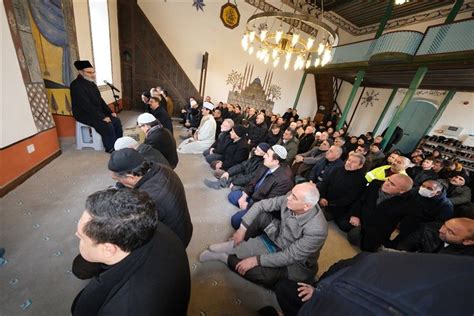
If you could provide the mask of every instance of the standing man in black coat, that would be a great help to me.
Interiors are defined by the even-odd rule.
[[[73,63],[79,73],[78,77],[70,83],[70,88],[73,116],[79,122],[92,127],[101,135],[105,151],[111,153],[114,149],[114,144],[117,138],[123,137],[123,132],[121,122],[116,113],[113,113],[102,98],[99,90],[95,82],[96,78],[95,70],[88,60],[79,60]]]
[[[148,162],[135,150],[130,148],[124,148],[113,153],[110,157],[108,168],[112,173],[112,178],[117,181],[117,187],[126,187],[146,192],[152,199],[155,203],[159,221],[163,223],[176,233],[186,248],[191,239],[193,228],[190,217],[183,184],[177,174],[172,170],[162,165]]]
[[[71,314],[75,316],[104,315],[186,315],[190,296],[190,286],[191,288],[189,265],[184,247],[175,234],[159,221],[152,200],[145,193],[127,189],[111,189],[93,193],[87,198],[86,208],[77,225],[76,235],[80,240],[79,248],[81,256],[91,269],[90,282],[75,298],[71,308]],[[73,273],[77,270],[73,265]]]
[[[163,126],[167,129],[173,134],[173,128],[172,121],[169,115],[166,110],[166,108],[163,108],[158,97],[151,97],[149,100],[150,113],[163,124]]]

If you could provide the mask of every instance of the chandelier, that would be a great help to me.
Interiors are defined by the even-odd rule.
[[[289,67],[293,60],[293,69],[298,70],[312,66],[317,67],[326,65],[332,58],[332,47],[338,43],[338,36],[336,32],[332,30],[330,26],[322,22],[322,12],[319,18],[305,14],[299,14],[295,12],[264,12],[252,15],[247,21],[246,29],[241,42],[244,51],[251,55],[255,54],[257,58],[265,64],[269,64],[270,60],[275,68],[281,63],[286,71]],[[322,39],[317,43],[317,34],[322,31]]]

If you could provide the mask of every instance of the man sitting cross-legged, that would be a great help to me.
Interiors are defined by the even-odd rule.
[[[212,188],[217,190],[221,188],[225,188],[230,186],[234,190],[243,187],[247,186],[255,175],[257,171],[263,164],[263,157],[270,147],[270,145],[266,143],[260,143],[254,150],[250,158],[230,168],[225,172],[221,175],[218,181],[212,181],[204,178],[204,183],[207,187]]]
[[[216,141],[212,144],[210,148],[204,151],[203,154],[206,160],[210,164],[216,160],[220,160],[222,157],[227,147],[232,141],[230,137],[230,130],[234,127],[234,123],[232,119],[225,119],[221,125],[221,131],[217,137]]]
[[[254,202],[286,194],[293,186],[291,171],[288,166],[284,163],[287,153],[284,147],[277,145],[273,145],[264,156],[264,165],[259,168],[251,182],[242,190],[233,190],[228,196],[228,201],[242,210],[233,215],[231,219],[232,226],[236,229],[240,226],[242,217],[252,205]]]
[[[230,241],[212,245],[200,255],[200,262],[215,260],[221,261],[248,280],[264,286],[271,289],[280,279],[289,278],[290,280],[312,282],[318,269],[317,262],[320,250],[324,244],[327,236],[327,223],[318,205],[319,193],[314,184],[304,183],[294,187],[288,195],[265,200],[255,203],[243,218],[241,226],[235,233]],[[278,212],[278,216],[274,216],[272,212]]]

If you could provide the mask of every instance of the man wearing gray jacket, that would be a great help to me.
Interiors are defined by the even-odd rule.
[[[318,268],[317,262],[320,251],[327,237],[327,223],[323,214],[318,205],[319,192],[313,183],[303,183],[294,187],[288,195],[260,201],[254,204],[243,218],[240,228],[235,232],[230,241],[212,245],[200,255],[200,262],[216,260],[226,263],[230,269],[238,273],[248,280],[271,289],[282,277],[299,282],[308,282],[313,280]],[[274,216],[273,212],[279,212],[278,216]]]

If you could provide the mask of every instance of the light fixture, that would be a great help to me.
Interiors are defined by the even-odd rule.
[[[281,57],[285,56],[284,69],[287,70],[292,62],[295,70],[307,68],[313,65],[316,67],[323,66],[329,63],[332,58],[332,50],[333,46],[337,45],[339,40],[337,33],[328,25],[322,21],[323,17],[323,12],[317,17],[310,15],[297,13],[296,8],[294,12],[284,12],[280,11],[268,12],[263,12],[252,15],[247,21],[246,30],[242,39],[242,46],[251,56],[255,48],[257,58],[266,64],[271,61],[274,67],[278,65]],[[296,0],[295,8],[299,5]],[[296,56],[293,62],[292,55]]]
[[[395,0],[395,5],[401,5],[405,3],[409,2],[409,0]]]

